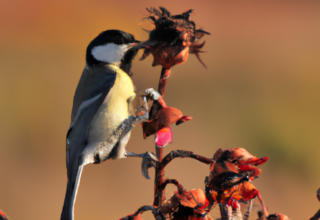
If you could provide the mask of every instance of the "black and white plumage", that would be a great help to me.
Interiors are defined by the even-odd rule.
[[[126,152],[125,148],[130,136],[130,128],[125,130],[126,123],[132,112],[131,103],[135,96],[134,87],[131,79],[128,74],[130,70],[132,61],[138,50],[128,50],[138,43],[133,35],[117,30],[106,30],[99,35],[87,46],[86,60],[86,64],[79,82],[74,96],[70,128],[67,134],[66,158],[68,183],[64,204],[61,216],[61,220],[72,220],[73,216],[74,204],[82,171],[84,165],[92,163],[99,163],[111,158],[114,159],[123,158],[137,154]]]

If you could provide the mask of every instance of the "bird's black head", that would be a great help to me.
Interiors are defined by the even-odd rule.
[[[89,67],[92,67],[100,65],[110,64],[112,63],[120,66],[125,72],[129,73],[131,67],[132,61],[134,57],[138,51],[138,49],[134,49],[130,50],[130,48],[138,43],[140,41],[135,40],[134,36],[130,34],[120,30],[108,30],[101,33],[92,41],[90,43],[87,48],[86,55],[86,62]]]

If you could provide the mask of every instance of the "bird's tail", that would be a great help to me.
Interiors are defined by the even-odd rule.
[[[80,165],[77,169],[78,170],[74,170],[68,178],[66,194],[62,212],[61,216],[61,220],[73,220],[74,212],[74,205],[80,181],[82,170],[84,165]]]

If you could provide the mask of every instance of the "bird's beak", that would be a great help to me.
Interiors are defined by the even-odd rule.
[[[184,122],[192,119],[192,117],[187,116],[183,116],[183,117],[179,119],[176,123],[176,125],[178,125]]]
[[[131,49],[136,46],[141,42],[136,40],[132,43],[127,44],[128,51],[130,49]]]
[[[151,46],[156,44],[158,42],[149,40],[143,42],[139,41],[136,40],[135,43],[138,43],[131,48],[131,49],[135,49],[134,50],[138,49],[142,49],[148,47],[146,46]]]

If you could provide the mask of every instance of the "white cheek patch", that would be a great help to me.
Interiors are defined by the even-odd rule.
[[[120,62],[123,57],[123,56],[128,49],[128,45],[124,44],[119,45],[112,43],[107,43],[109,44],[94,47],[91,52],[94,58],[99,61],[110,63],[115,63]]]

